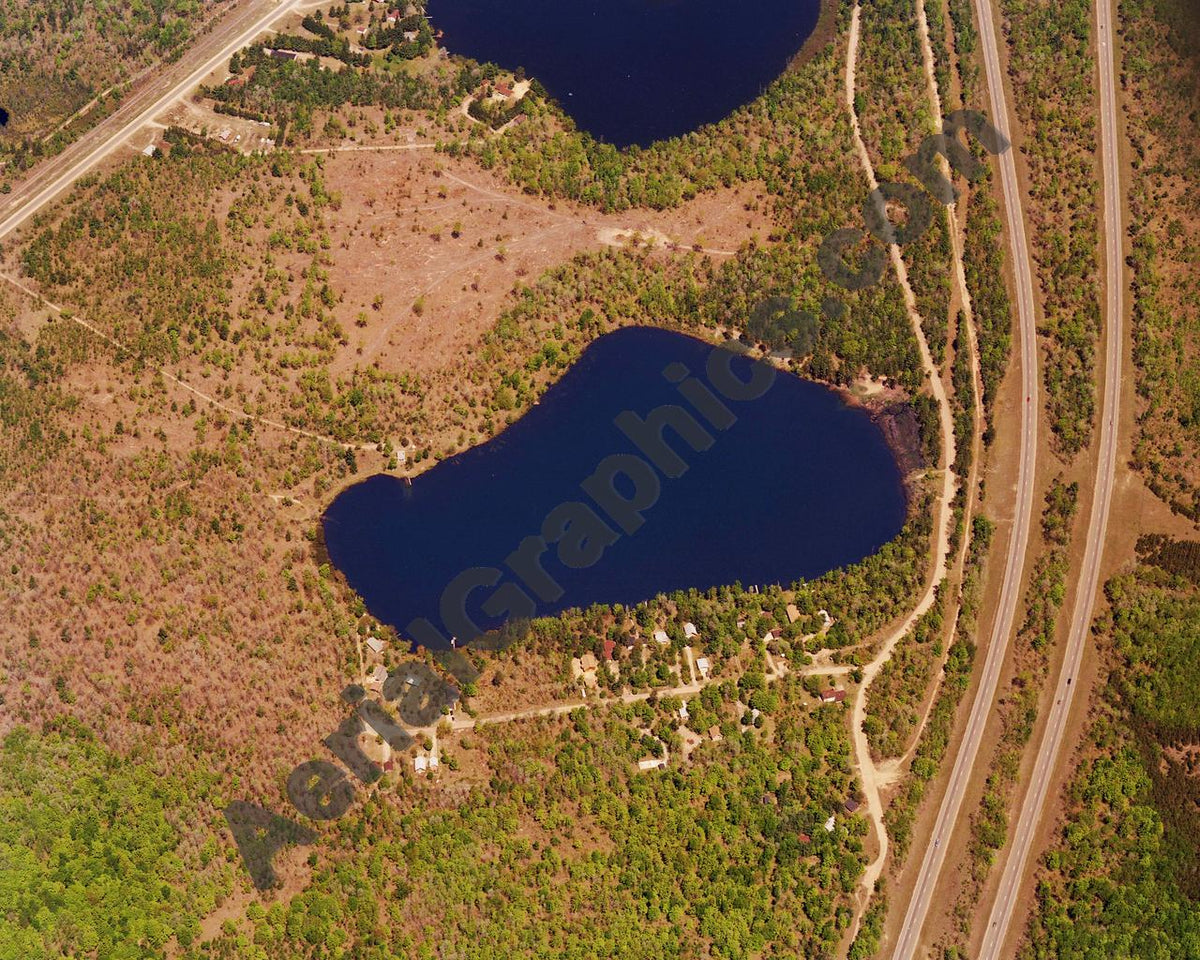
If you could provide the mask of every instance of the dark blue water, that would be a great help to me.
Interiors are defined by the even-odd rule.
[[[734,4],[712,0],[430,0],[428,9],[435,27],[444,30],[448,50],[510,69],[522,67],[545,86],[583,130],[621,147],[677,136],[719,119],[758,96],[782,71],[814,29],[819,15],[819,0],[747,0]]]
[[[522,589],[540,616],[597,602],[633,604],[661,592],[733,583],[764,584],[811,578],[869,555],[900,531],[906,507],[900,472],[881,433],[863,411],[847,407],[835,393],[819,385],[780,372],[759,399],[724,399],[706,373],[713,347],[692,338],[651,328],[628,328],[598,338],[532,410],[493,440],[441,463],[407,485],[391,475],[377,475],[347,489],[330,504],[324,519],[325,542],[331,559],[366,602],[372,614],[411,638],[419,634],[412,621],[425,617],[441,636],[420,636],[431,649],[455,635],[463,642],[473,632],[454,616],[464,606],[443,598],[456,575],[474,568],[491,569],[492,584],[471,591],[464,610],[478,629],[492,629],[508,618],[498,608],[491,616],[482,609],[500,590],[499,603]],[[504,563],[524,538],[539,535],[552,509],[566,501],[593,507],[599,558],[592,566],[564,566],[556,543],[540,559],[545,573],[562,588],[561,596],[547,602],[534,596],[536,572],[521,580]],[[639,457],[645,490],[656,477],[661,487],[656,501],[642,511],[642,527],[627,534],[580,486],[612,453]],[[644,438],[641,449],[613,423],[624,410],[646,419],[664,403],[687,410],[712,441],[698,452],[669,428],[662,434],[683,464],[672,464]],[[720,400],[736,422],[714,426],[662,374],[667,365],[681,363]],[[621,477],[601,495],[635,499],[635,483]],[[750,364],[738,356],[731,369],[744,380],[750,380]],[[676,479],[646,462],[656,456],[665,471],[686,468]]]

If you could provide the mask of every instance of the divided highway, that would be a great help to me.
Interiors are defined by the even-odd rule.
[[[997,960],[1004,945],[1051,780],[1077,684],[1071,682],[1076,676],[1090,627],[1107,530],[1116,462],[1123,334],[1122,193],[1119,176],[1119,121],[1114,78],[1115,39],[1111,23],[1111,0],[1095,0],[1100,103],[1100,145],[1102,156],[1102,185],[1104,200],[1104,251],[1107,325],[1103,400],[1100,415],[1099,453],[1095,486],[1082,570],[1075,600],[1065,657],[1029,787],[1020,814],[981,948],[980,960]]]
[[[188,94],[212,71],[224,65],[234,52],[249,44],[275,21],[305,6],[300,0],[247,0],[243,7],[216,24],[211,32],[201,37],[175,64],[163,67],[157,76],[127,98],[118,110],[89,130],[57,156],[45,160],[0,204],[0,239],[10,234],[65,192],[77,180],[125,144],[130,137],[173,104]]]
[[[1013,149],[1008,149],[998,159],[1015,286],[1022,383],[1018,470],[1012,523],[999,600],[979,684],[968,721],[936,819],[931,843],[926,849],[892,956],[896,960],[908,960],[915,954],[972,773],[1004,661],[1021,592],[1022,577],[1032,515],[1039,410],[1036,330],[1032,275]],[[991,121],[1006,137],[1011,129],[990,0],[974,0],[992,112]]]
[[[996,960],[1003,945],[1065,727],[1074,689],[1072,684],[1090,624],[1108,518],[1116,456],[1116,415],[1119,403],[1122,308],[1122,236],[1110,0],[1096,0],[1099,47],[1108,316],[1105,382],[1097,479],[1082,574],[1073,615],[1065,662],[1046,730],[985,937],[981,960]],[[914,956],[975,763],[1008,646],[1018,602],[1032,515],[1039,407],[1035,315],[1031,267],[1013,149],[998,158],[1015,287],[1022,381],[1018,471],[1012,524],[999,599],[979,685],[966,729],[892,956],[896,960],[907,960]],[[9,235],[68,190],[72,184],[120,148],[136,133],[279,19],[312,4],[301,0],[251,0],[214,27],[176,62],[130,96],[120,108],[55,157],[46,159],[0,203],[0,239]],[[994,125],[1008,136],[1010,124],[990,0],[974,0]]]

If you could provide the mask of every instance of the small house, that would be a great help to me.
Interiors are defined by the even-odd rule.
[[[711,740],[715,742],[720,741],[722,738],[719,725],[714,725],[709,728],[708,734]]]
[[[383,684],[388,678],[388,672],[386,668],[381,665],[377,665],[374,669],[371,675],[371,679],[376,683]]]
[[[711,667],[709,659],[705,657],[700,657],[695,662],[696,667],[702,678],[707,680]]]
[[[786,613],[790,624],[791,623],[795,623],[800,617],[800,613],[795,604],[789,603],[786,607]]]
[[[427,770],[428,766],[428,760],[423,754],[414,758],[414,768],[416,772],[423,772]]]
[[[644,771],[655,769],[665,769],[666,765],[665,761],[658,758],[645,758],[638,762],[639,770]]]
[[[607,661],[612,661],[614,658],[614,653],[616,646],[616,642],[610,639],[604,639],[602,646],[602,652],[603,658]]]
[[[812,839],[810,835],[806,833],[800,833],[798,836],[798,840],[803,844],[810,844]]]
[[[595,673],[597,662],[593,654],[587,653],[580,657],[571,657],[571,674],[573,679],[595,683]]]
[[[666,632],[662,630],[657,630],[652,634],[655,641],[662,645],[666,645],[670,643],[670,639]]]
[[[698,631],[693,622],[686,622],[683,626],[683,631],[686,638],[691,639],[698,636]]]
[[[689,717],[689,714],[687,705],[687,701],[684,701],[680,707],[678,712],[681,719],[686,721]]]
[[[824,822],[824,828],[826,832],[832,833],[834,829],[836,820],[834,815],[832,815]]]
[[[846,813],[852,814],[858,810],[861,804],[856,800],[852,798],[849,798],[844,802],[843,807]]]
[[[830,688],[822,691],[820,696],[822,704],[839,703],[845,701],[846,691],[843,689]]]
[[[377,654],[382,652],[386,645],[384,641],[376,637],[372,636],[367,638],[366,643],[369,648]]]

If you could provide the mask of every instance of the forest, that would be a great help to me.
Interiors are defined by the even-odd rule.
[[[1137,542],[1138,566],[1107,583],[1108,610],[1095,623],[1104,671],[1089,730],[1065,799],[1065,813],[1039,871],[1037,902],[1022,955],[1025,960],[1069,956],[1175,957],[1200,954],[1200,792],[1196,772],[1200,718],[1197,638],[1200,634],[1200,594],[1197,590],[1197,542],[1148,533]],[[1185,184],[1195,165],[1195,40],[1200,34],[1194,10],[1176,0],[1138,0],[1120,5],[1125,77],[1130,90],[1129,133],[1133,148],[1131,190],[1134,345],[1139,415],[1133,462],[1153,492],[1174,510],[1194,519],[1198,515],[1195,473],[1195,275],[1186,262],[1194,246],[1195,192]]]
[[[664,771],[636,772],[646,730],[672,713],[669,701],[485,729],[453,750],[464,764],[482,764],[484,778],[460,804],[444,808],[407,772],[389,785],[393,797],[373,799],[346,820],[313,857],[313,883],[291,902],[252,912],[250,930],[227,930],[198,957],[333,956],[351,949],[356,956],[387,958],[453,953],[465,957],[515,956],[750,957],[777,951],[828,957],[848,916],[848,898],[862,864],[863,821],[841,815],[833,833],[821,826],[853,791],[846,732],[834,713],[797,713],[804,691],[784,683],[767,727],[739,732],[734,685],[710,701],[724,730],[723,740],[698,746],[687,764]]]
[[[118,106],[120,86],[141,69],[177,53],[222,6],[222,0],[163,0],[150,4],[136,0],[90,3],[79,0],[0,1],[0,104],[7,109],[9,118],[0,141],[0,191],[11,189],[7,171],[20,172],[32,167],[40,158],[56,154],[82,132]],[[82,111],[97,96],[101,100],[93,108]]]
[[[160,776],[147,750],[121,757],[103,748],[80,723],[66,719],[37,734],[19,727],[0,740],[0,928],[0,958],[7,960],[43,960],[72,956],[123,958],[162,957],[169,943],[190,947],[200,931],[200,921],[230,889],[230,872],[220,859],[221,843],[206,830],[204,809],[218,799],[215,776],[196,771],[184,776]]]
[[[1146,566],[1110,581],[1106,588],[1112,611],[1099,623],[1109,676],[1100,693],[1098,714],[1082,749],[1082,760],[1067,792],[1066,818],[1039,874],[1037,904],[1023,958],[1109,955],[1136,958],[1193,956],[1200,951],[1200,814],[1200,793],[1195,774],[1200,716],[1197,638],[1200,634],[1200,594],[1193,583],[1154,567]]]
[[[1095,96],[1094,62],[1090,49],[1093,5],[1085,0],[1051,4],[1004,0],[1018,116],[1028,134],[1025,149],[1034,186],[1030,208],[1039,285],[1045,302],[1042,329],[1048,418],[1060,454],[1069,461],[1092,437],[1095,412],[1094,366],[1100,326],[1098,174],[1094,150],[1096,135],[1093,100]]]
[[[306,858],[304,891],[224,923],[214,939],[199,942],[200,921],[231,893],[229,849],[212,832],[213,807],[222,805],[214,774],[177,770],[162,778],[139,756],[116,757],[70,720],[39,735],[19,728],[0,744],[4,911],[0,912],[0,956],[26,960],[90,953],[103,957],[265,958],[410,957],[448,950],[466,957],[514,956],[749,957],[780,950],[816,958],[829,956],[850,915],[850,897],[862,865],[865,822],[840,812],[854,789],[848,739],[839,712],[806,709],[807,693],[798,682],[781,680],[756,729],[739,722],[743,694],[731,683],[709,688],[702,699],[724,737],[697,747],[690,761],[666,771],[636,771],[649,729],[672,731],[677,704],[667,700],[483,729],[442,749],[444,764],[468,764],[474,775],[450,805],[408,771],[389,776],[383,788],[326,834]],[[822,826],[831,813],[838,815],[834,831]]]
[[[405,202],[447,202],[447,173],[478,163],[553,210],[576,201],[594,211],[665,210],[733,186],[746,221],[765,208],[771,226],[720,260],[691,249],[593,248],[514,281],[477,340],[443,366],[392,369],[355,358],[355,334],[371,317],[415,325],[434,321],[422,296],[398,305],[387,288],[354,295],[333,267],[344,196],[321,155],[240,156],[174,129],[160,154],[84,180],[56,216],[38,223],[12,259],[66,314],[34,309],[35,346],[5,340],[0,410],[10,420],[32,410],[59,446],[35,445],[6,429],[5,495],[28,511],[16,488],[36,477],[50,509],[39,526],[0,515],[5,597],[28,613],[28,633],[4,642],[12,715],[28,729],[4,751],[25,757],[59,713],[104,717],[103,747],[72,764],[127,764],[129,808],[141,809],[145,790],[189,790],[189,803],[163,799],[152,847],[120,877],[130,891],[156,884],[162,895],[125,921],[156,955],[199,958],[511,956],[832,957],[850,919],[869,826],[844,803],[858,798],[843,708],[813,704],[818,678],[765,679],[766,652],[799,669],[823,645],[854,681],[874,635],[910,604],[925,578],[931,532],[930,497],[916,478],[905,530],[872,558],[817,580],[748,591],[740,585],[657,597],[632,609],[593,608],[530,624],[521,641],[498,656],[489,677],[518,678],[536,670],[562,694],[567,658],[663,625],[678,652],[682,620],[698,624],[719,677],[690,703],[696,728],[718,729],[683,759],[677,704],[670,698],[442,736],[439,780],[413,775],[409,756],[317,843],[280,856],[283,892],[256,904],[219,814],[235,796],[280,809],[285,777],[343,717],[337,692],[363,673],[361,639],[373,630],[362,604],[324,563],[317,532],[320,503],[357,472],[398,466],[392,443],[403,440],[416,470],[505,428],[599,335],[626,323],[654,323],[713,339],[753,339],[746,321],[764,301],[817,316],[810,353],[778,361],[801,374],[846,387],[867,374],[905,392],[914,407],[926,467],[937,460],[936,427],[898,285],[890,279],[831,308],[813,252],[829,230],[860,223],[865,184],[851,156],[839,83],[845,39],[816,52],[726,121],[646,150],[617,151],[584,135],[533,87],[519,124],[495,138],[448,111],[497,75],[495,67],[407,55],[382,28],[365,40],[371,67],[333,37],[334,14],[283,37],[277,46],[341,60],[341,68],[274,58],[261,45],[239,52],[235,66],[246,82],[207,91],[220,108],[270,118],[294,147],[341,143],[347,132],[415,127],[441,142]],[[949,651],[939,647],[940,605],[909,639],[881,685],[905,707],[894,723],[874,698],[872,743],[894,756],[912,733],[927,680],[944,670],[907,783],[887,814],[898,847],[907,847],[917,806],[944,753],[974,655],[974,616],[990,525],[977,518],[964,593],[963,632]],[[926,130],[922,78],[881,28],[863,37],[864,112],[881,165],[896,161]],[[988,401],[1007,360],[1008,330],[995,212],[981,189],[971,196],[968,268],[980,318]],[[905,253],[938,359],[949,359],[948,235],[943,219]],[[658,691],[672,681],[666,652],[604,684],[606,690]],[[412,224],[430,247],[461,238],[447,222]],[[46,932],[45,950],[89,949],[73,929]],[[509,257],[499,234],[470,239],[494,263]],[[76,311],[122,345],[84,337],[70,320]],[[667,769],[637,772],[637,760],[664,747],[672,757]],[[197,889],[180,889],[177,863],[201,863]],[[86,905],[75,900],[59,913],[87,931]],[[863,956],[882,919],[877,906],[855,951]],[[890,84],[903,80],[905,109],[887,107]],[[464,712],[485,701],[492,689],[465,692]],[[37,589],[49,579],[69,584],[59,595]],[[161,733],[160,754],[145,752],[150,731]],[[967,392],[960,351],[955,383]]]
[[[976,516],[965,565],[955,640],[948,650],[942,652],[941,681],[928,706],[924,725],[916,742],[904,744],[913,752],[909,775],[884,811],[884,821],[899,858],[903,859],[911,845],[913,824],[929,783],[937,775],[949,745],[957,707],[970,682],[977,645],[977,626],[984,561],[993,537],[993,525],[984,517]],[[915,706],[925,691],[916,687],[902,688],[896,680],[887,680],[882,672],[877,681],[894,690],[903,689],[898,723],[890,725],[890,713],[885,720],[883,702],[874,696],[868,700],[868,719],[873,725],[872,749],[878,749],[882,756],[896,756],[902,744],[897,734],[906,735],[911,727]],[[898,665],[887,672],[910,674],[916,661],[916,672],[927,677],[930,669],[921,662],[930,657],[932,644],[922,642],[915,655],[904,652],[910,644],[897,653]],[[922,632],[914,631],[913,637],[929,639]]]
[[[1200,320],[1200,281],[1194,268],[1200,210],[1191,177],[1196,168],[1199,137],[1195,104],[1200,92],[1196,54],[1200,29],[1194,6],[1178,0],[1136,0],[1122,7],[1125,44],[1125,67],[1132,90],[1129,131],[1132,147],[1131,213],[1134,361],[1137,368],[1136,390],[1139,404],[1139,429],[1132,460],[1153,492],[1175,511],[1194,520],[1200,517],[1200,368],[1197,339]]]

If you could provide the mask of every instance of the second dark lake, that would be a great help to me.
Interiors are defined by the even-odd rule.
[[[531,410],[493,439],[441,463],[410,482],[383,473],[349,487],[333,500],[323,520],[328,555],[376,617],[431,648],[469,639],[473,627],[490,630],[504,622],[519,596],[534,604],[519,615],[546,615],[595,603],[636,603],[663,592],[728,584],[792,583],[861,560],[898,534],[906,515],[906,500],[899,468],[881,432],[865,411],[848,406],[831,389],[751,362],[686,335],[635,326],[607,334],[592,343]],[[522,561],[519,576],[509,560],[524,540],[542,535],[551,542],[533,570]],[[730,376],[750,383],[771,381],[756,399],[739,396]],[[673,425],[639,432],[638,422],[654,424],[656,410]],[[634,500],[641,521],[619,505]]]
[[[434,28],[442,29],[448,50],[512,70],[521,67],[540,81],[583,130],[616,146],[641,145],[683,134],[721,118],[759,95],[782,71],[814,29],[819,16],[819,0],[750,0],[737,4],[707,0],[430,0],[428,8]]]

